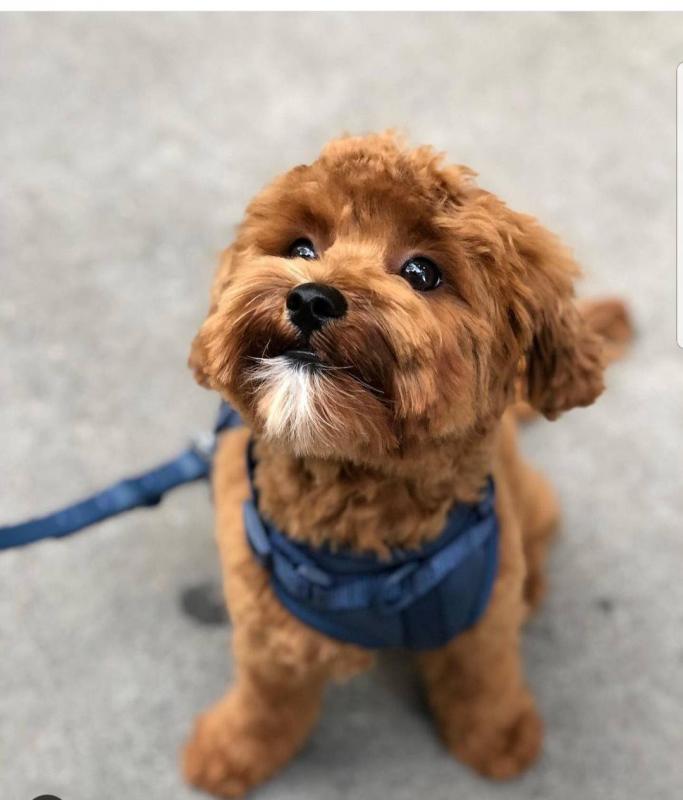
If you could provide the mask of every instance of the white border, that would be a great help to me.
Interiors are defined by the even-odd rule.
[[[539,11],[557,12],[616,11],[683,11],[683,0],[659,0],[652,3],[617,0],[604,0],[600,2],[584,0],[528,0],[519,3],[490,0],[424,0],[418,3],[407,0],[339,0],[328,2],[321,0],[278,0],[245,2],[245,0],[201,0],[191,4],[176,0],[151,0],[136,3],[129,0],[96,2],[83,0],[73,0],[65,3],[27,0],[0,0],[0,11],[236,11],[417,11],[422,12],[445,11],[496,11],[500,12]]]
[[[676,213],[676,316],[677,340],[679,347],[683,348],[683,61],[677,66],[676,81]]]

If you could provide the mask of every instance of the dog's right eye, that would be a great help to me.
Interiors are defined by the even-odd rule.
[[[309,239],[301,238],[293,242],[289,248],[288,253],[288,257],[293,258],[303,258],[309,260],[313,260],[318,257],[313,244]]]

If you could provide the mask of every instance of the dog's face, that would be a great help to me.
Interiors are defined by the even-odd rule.
[[[277,179],[250,203],[233,245],[225,252],[215,280],[210,311],[194,342],[190,361],[200,382],[220,390],[261,434],[279,441],[299,455],[336,456],[369,462],[401,453],[409,445],[436,437],[469,436],[489,429],[513,398],[516,383],[526,375],[529,401],[550,418],[571,407],[591,403],[602,389],[600,343],[585,327],[572,302],[576,266],[558,241],[529,217],[512,212],[494,196],[476,187],[468,168],[444,166],[429,148],[407,151],[392,135],[384,135],[333,141],[311,166],[299,166]]]

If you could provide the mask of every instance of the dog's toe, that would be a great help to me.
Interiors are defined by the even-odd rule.
[[[215,796],[227,798],[240,798],[247,792],[251,783],[245,769],[241,769],[229,751],[228,746],[207,721],[199,717],[192,735],[185,745],[182,756],[182,771],[188,783]]]
[[[506,780],[514,778],[530,767],[536,759],[541,749],[543,734],[543,723],[534,707],[530,706],[519,710],[508,722],[498,727],[490,725],[486,720],[482,719],[479,725],[470,728],[466,731],[461,728],[459,734],[448,742],[451,752],[459,759],[484,776],[498,780]]]

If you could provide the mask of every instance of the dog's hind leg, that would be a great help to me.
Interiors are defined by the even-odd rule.
[[[183,754],[183,772],[190,783],[212,794],[224,797],[239,797],[283,767],[304,744],[318,717],[324,686],[330,678],[343,678],[369,667],[372,662],[372,654],[355,647],[335,642],[301,623],[287,612],[272,592],[267,574],[256,560],[247,542],[242,521],[241,506],[249,491],[245,471],[245,449],[248,432],[242,429],[229,432],[223,436],[214,464],[214,488],[218,541],[233,632],[232,647],[235,661],[236,681],[226,696],[199,717]]]
[[[634,332],[634,325],[629,311],[624,302],[618,298],[606,298],[586,298],[579,300],[577,304],[581,314],[587,321],[592,330],[601,335],[605,343],[605,357],[608,364],[620,358],[633,338]]]
[[[559,518],[559,506],[554,490],[546,477],[524,462],[519,501],[520,507],[520,518],[523,529],[523,542],[526,565],[526,573],[524,585],[524,597],[531,612],[537,610],[546,592],[546,564],[549,548],[558,526]]]
[[[526,572],[523,587],[523,595],[530,611],[536,610],[544,597],[546,586],[546,565],[548,550],[558,526],[560,514],[559,504],[553,487],[545,476],[528,464],[519,451],[515,421],[512,413],[507,413],[502,420],[499,447],[499,469],[511,494],[511,498],[521,530]]]

